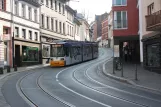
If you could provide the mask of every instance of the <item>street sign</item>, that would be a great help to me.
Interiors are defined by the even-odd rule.
[[[119,50],[119,45],[114,45],[114,57],[120,57]]]

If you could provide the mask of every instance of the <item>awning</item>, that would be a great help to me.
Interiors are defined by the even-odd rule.
[[[161,32],[153,32],[143,35],[143,37],[141,41],[143,42],[148,40],[151,39],[157,38],[161,37]]]

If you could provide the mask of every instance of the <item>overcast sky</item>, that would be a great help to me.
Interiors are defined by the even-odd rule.
[[[80,13],[85,13],[87,18],[88,15],[88,17],[90,22],[94,20],[95,15],[99,15],[104,13],[106,12],[110,12],[112,4],[112,0],[71,0],[71,2],[69,4],[72,8],[76,10]],[[78,1],[80,2],[75,2]]]

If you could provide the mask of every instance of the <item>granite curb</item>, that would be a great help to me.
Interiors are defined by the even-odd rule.
[[[112,58],[109,60],[104,62],[103,65],[103,73],[108,77],[115,80],[129,84],[134,86],[142,88],[148,90],[158,92],[160,95],[161,93],[161,91],[153,88],[148,87],[141,85],[139,85],[132,81],[132,80],[121,77],[115,76],[109,73],[108,72],[108,71],[105,67],[106,63],[107,63],[112,60]]]

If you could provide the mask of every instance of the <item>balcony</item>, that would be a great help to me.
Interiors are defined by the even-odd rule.
[[[18,1],[23,1],[32,5],[36,7],[39,7],[40,5],[39,0],[20,0]]]
[[[146,18],[146,30],[149,31],[160,31],[161,27],[161,10],[159,11],[158,11],[150,15],[145,16]]]

